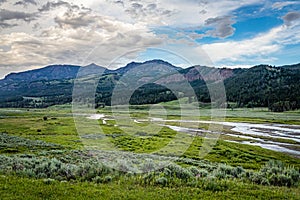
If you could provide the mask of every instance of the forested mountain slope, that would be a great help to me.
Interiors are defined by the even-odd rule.
[[[81,84],[94,84],[94,81],[98,81],[95,97],[96,105],[101,104],[110,105],[113,92],[120,90],[134,90],[130,99],[130,104],[141,104],[165,102],[176,99],[178,97],[189,97],[193,100],[197,99],[202,102],[211,102],[208,87],[212,83],[223,81],[226,92],[227,101],[236,103],[237,107],[254,107],[263,106],[275,111],[282,111],[291,109],[300,108],[300,64],[277,67],[266,65],[260,65],[247,69],[238,69],[216,68],[201,66],[193,66],[186,69],[182,69],[162,60],[151,60],[143,63],[132,62],[121,68],[115,70],[111,70],[92,64],[84,67],[68,65],[54,65],[39,69],[18,73],[13,73],[6,76],[4,80],[0,80],[0,107],[45,107],[57,104],[70,103],[72,99],[74,80],[83,82]],[[187,82],[195,91],[188,91],[183,87]],[[129,102],[120,98],[115,104],[123,104]]]

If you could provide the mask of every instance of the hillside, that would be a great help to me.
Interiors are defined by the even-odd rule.
[[[45,107],[56,104],[68,103],[72,101],[72,96],[74,80],[83,85],[94,84],[95,79],[98,83],[96,90],[96,104],[102,104],[111,105],[111,97],[113,93],[117,93],[124,94],[124,91],[132,92],[130,99],[130,104],[141,104],[165,102],[176,99],[178,97],[193,97],[193,92],[187,91],[185,86],[188,82],[192,87],[199,101],[204,102],[210,102],[210,97],[207,85],[220,81],[224,81],[226,91],[227,101],[235,103],[239,107],[268,107],[272,110],[277,111],[281,111],[298,108],[300,107],[300,64],[277,67],[266,65],[260,65],[247,69],[238,69],[216,68],[201,66],[193,66],[186,69],[182,69],[162,60],[152,60],[141,63],[132,62],[123,67],[115,70],[111,70],[92,64],[84,67],[68,65],[54,65],[39,69],[18,73],[13,73],[6,76],[4,80],[0,80],[0,93],[1,91],[0,104],[1,107]],[[123,104],[129,101],[121,97],[116,99],[112,104]]]
[[[266,65],[261,65],[250,68],[250,69],[241,71],[230,78],[225,80],[226,91],[227,99],[232,102],[237,102],[239,107],[245,106],[250,107],[261,107],[259,106],[268,107],[275,111],[282,111],[297,108],[299,108],[300,102],[300,70],[299,65],[284,66],[282,67],[274,67]]]

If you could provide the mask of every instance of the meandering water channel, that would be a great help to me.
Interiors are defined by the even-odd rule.
[[[166,120],[158,118],[152,118],[151,120],[155,122],[172,122],[189,123],[212,124],[216,124],[224,126],[230,127],[231,132],[229,133],[222,131],[218,133],[221,134],[233,137],[239,138],[239,140],[226,140],[226,141],[257,146],[275,151],[287,153],[300,157],[300,126],[295,125],[279,124],[256,124],[252,123],[232,122],[203,121],[187,120]],[[196,133],[208,133],[206,132],[214,133],[214,131],[204,129],[196,128],[191,128],[179,126],[169,125],[164,125],[176,131],[195,134]],[[244,139],[246,140],[240,140],[240,138]]]
[[[227,140],[225,141],[258,146],[275,151],[287,153],[295,156],[300,157],[300,126],[296,125],[278,124],[257,124],[253,123],[233,122],[204,121],[188,120],[167,120],[160,118],[150,118],[151,121],[168,127],[175,131],[182,132],[189,134],[193,134],[202,135],[205,137],[205,133],[213,133],[226,135],[232,138],[237,138],[237,140]],[[194,128],[188,127],[188,123],[201,124],[215,124],[225,126],[231,130],[229,133],[221,129],[219,132],[214,131],[200,128]],[[95,114],[88,117],[90,119],[102,119],[104,124],[106,124],[106,120],[104,115],[100,114]],[[169,125],[165,123],[172,122],[184,123],[186,127],[175,125]],[[134,119],[134,123],[141,123],[149,120],[141,119]]]

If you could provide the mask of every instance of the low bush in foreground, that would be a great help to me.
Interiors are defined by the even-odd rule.
[[[298,185],[300,180],[300,175],[299,170],[290,166],[285,166],[281,161],[270,161],[258,171],[254,171],[246,170],[241,167],[234,167],[223,164],[203,163],[199,166],[183,167],[175,163],[171,163],[164,165],[148,158],[146,161],[138,163],[141,160],[119,160],[116,165],[112,168],[99,161],[97,156],[111,156],[102,152],[98,155],[80,151],[75,151],[71,154],[61,154],[49,156],[23,155],[14,155],[12,156],[0,155],[0,173],[8,175],[15,174],[22,177],[26,177],[42,179],[51,179],[61,181],[86,181],[98,183],[107,183],[124,178],[129,178],[134,180],[138,183],[144,185],[158,185],[165,186],[177,184],[182,185],[189,185],[200,186],[204,183],[206,188],[213,188],[213,190],[218,190],[219,185],[215,185],[217,181],[234,180],[264,185],[283,186],[289,187]],[[131,169],[142,169],[139,171],[135,171]]]
[[[24,138],[7,134],[5,133],[0,133],[0,153],[18,153],[30,150],[30,151],[39,150],[44,150],[59,149],[63,149],[63,147],[59,145],[51,143],[49,143],[39,140],[31,140]]]

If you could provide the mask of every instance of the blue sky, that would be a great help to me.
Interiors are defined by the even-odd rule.
[[[0,0],[0,77],[4,77],[8,73],[38,68],[52,64],[63,64],[86,65],[93,62],[105,67],[114,68],[122,66],[131,61],[143,61],[153,59],[163,59],[181,67],[188,67],[196,64],[221,67],[250,67],[261,63],[275,65],[299,63],[300,41],[300,1],[296,0],[285,1],[279,0],[225,0],[215,1],[193,0],[56,0]]]

